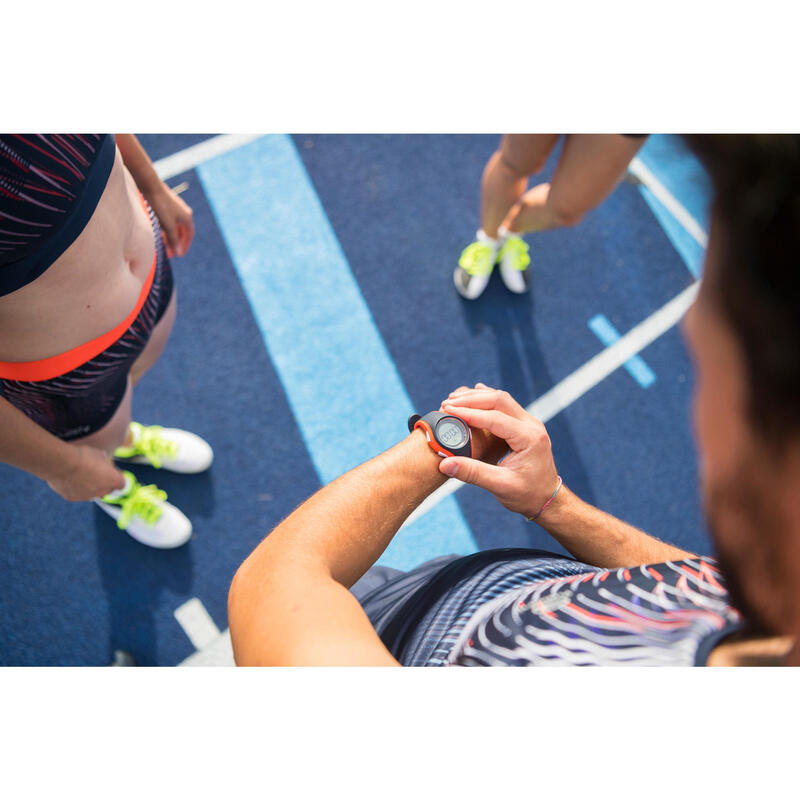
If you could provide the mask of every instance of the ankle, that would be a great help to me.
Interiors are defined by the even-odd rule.
[[[481,227],[476,233],[476,240],[494,247],[501,245],[501,241],[496,232],[495,231],[495,236],[491,236]]]
[[[521,238],[522,234],[519,232],[512,230],[503,224],[498,230],[498,240],[503,242],[509,238],[514,237]]]

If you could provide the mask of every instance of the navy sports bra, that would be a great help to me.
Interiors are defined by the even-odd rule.
[[[0,296],[7,295],[35,280],[73,243],[83,230],[94,212],[105,188],[114,162],[116,149],[114,136],[110,134],[0,134]]]

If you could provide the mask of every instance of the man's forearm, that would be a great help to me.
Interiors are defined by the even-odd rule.
[[[563,486],[537,522],[577,559],[586,563],[605,568],[629,567],[669,560],[678,560],[695,555],[665,543],[583,501]]]
[[[428,446],[421,431],[415,431],[394,447],[347,473],[320,490],[277,526],[249,558],[250,566],[257,569],[269,562],[280,563],[283,570],[290,564],[302,564],[312,569],[321,569],[348,588],[377,560],[406,518],[428,495],[447,479],[438,470],[439,459]]]

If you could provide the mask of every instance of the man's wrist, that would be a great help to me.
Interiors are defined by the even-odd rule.
[[[404,471],[413,475],[420,480],[428,480],[437,486],[445,482],[447,478],[438,470],[442,459],[433,450],[427,442],[424,431],[418,428],[410,433],[400,444],[403,450]]]
[[[546,530],[558,529],[573,511],[575,503],[579,498],[570,492],[566,485],[562,484],[552,499],[542,511],[541,506],[532,512],[528,518],[538,524]],[[540,515],[535,519],[533,517],[538,514]]]

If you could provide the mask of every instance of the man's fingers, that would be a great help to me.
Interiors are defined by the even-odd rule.
[[[487,410],[456,406],[445,404],[444,408],[445,412],[454,413],[474,428],[484,429],[506,441],[513,450],[520,450],[524,445],[524,430],[522,421],[497,410]]]
[[[481,383],[477,383],[474,388],[472,388],[465,386],[461,386],[450,393],[449,397],[453,397],[481,390],[484,391],[492,391],[490,388]]]
[[[441,403],[440,409],[443,409],[443,406],[448,403],[449,399],[468,393],[473,392],[476,390],[466,386],[461,386],[456,389],[452,391],[446,399]],[[476,388],[478,388],[479,384],[476,384]]]
[[[527,420],[531,417],[508,392],[495,390],[473,390],[450,398],[444,404],[460,407],[467,407],[490,410],[492,409],[500,411],[521,421]]]
[[[473,459],[462,457],[447,457],[440,462],[439,468],[442,473],[464,482],[479,486],[493,493],[501,492],[506,488],[509,477],[508,470]]]

